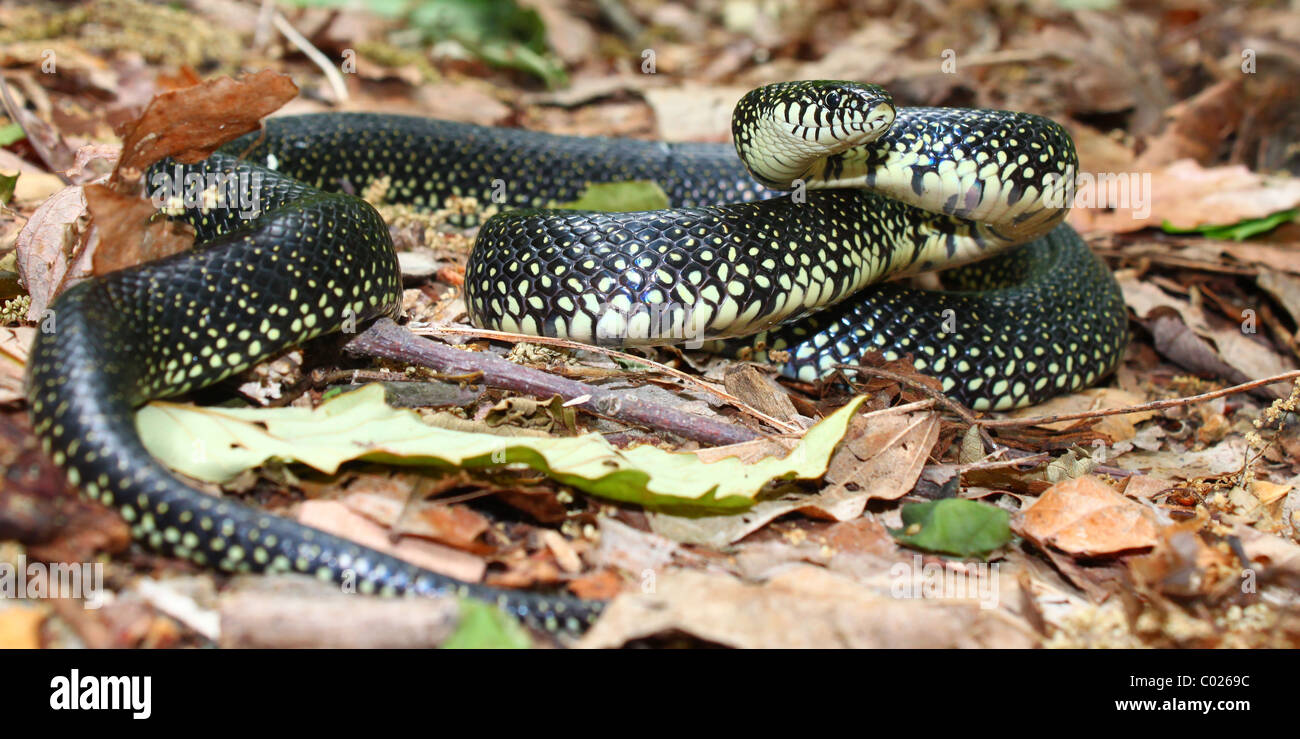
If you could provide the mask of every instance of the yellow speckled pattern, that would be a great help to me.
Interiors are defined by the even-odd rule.
[[[765,186],[795,191],[765,200],[640,213],[592,213],[523,209],[498,215],[483,226],[467,267],[465,287],[468,308],[475,324],[496,329],[613,345],[650,345],[749,337],[713,347],[765,360],[776,350],[790,353],[782,372],[810,382],[877,350],[890,359],[912,354],[916,368],[938,377],[949,394],[980,411],[1028,405],[1094,383],[1113,368],[1127,342],[1127,316],[1117,283],[1072,229],[1062,224],[1078,159],[1065,129],[1042,116],[1002,111],[895,107],[887,92],[872,85],[818,81],[777,84],[757,89],[741,100],[732,119],[734,144],[748,170]],[[987,258],[1017,246],[1014,255],[969,269],[962,281],[980,284],[959,292],[913,290],[885,280]],[[998,277],[1015,274],[1018,280],[992,289]],[[660,178],[671,195],[679,183]]]
[[[27,386],[33,424],[46,450],[87,496],[119,509],[138,540],[155,549],[228,571],[294,571],[352,585],[361,593],[456,593],[492,601],[543,630],[580,631],[600,611],[601,603],[465,584],[309,527],[189,488],[148,455],[134,429],[134,410],[146,401],[210,385],[304,340],[398,310],[401,281],[388,230],[374,209],[351,194],[386,176],[393,200],[431,207],[467,195],[504,212],[483,223],[466,275],[466,305],[478,325],[606,343],[658,343],[746,336],[745,351],[788,351],[787,375],[812,380],[875,349],[890,357],[912,354],[918,367],[941,378],[947,392],[978,409],[1012,407],[1094,382],[1113,368],[1127,339],[1125,309],[1113,278],[1062,219],[1066,206],[1052,201],[1060,177],[1074,176],[1074,148],[1060,127],[1040,117],[1001,112],[897,109],[880,87],[812,81],[761,88],[738,105],[732,133],[759,185],[728,147],[567,137],[378,114],[335,114],[279,118],[198,165],[156,164],[152,177],[240,182],[251,198],[236,205],[186,197],[172,206],[199,231],[193,251],[83,282],[56,299],[31,352]],[[656,179],[678,208],[647,213],[598,214],[534,209],[575,199],[588,183]],[[1018,251],[959,270],[957,292],[927,292],[881,283],[887,277],[971,261],[1032,238]]]
[[[390,595],[451,593],[493,601],[542,630],[580,631],[600,609],[600,603],[499,589],[459,581],[296,522],[196,491],[174,477],[145,451],[134,426],[134,408],[149,400],[206,386],[313,337],[397,311],[401,294],[400,275],[387,227],[374,209],[354,196],[327,193],[219,153],[200,164],[180,168],[181,175],[244,174],[258,177],[261,215],[246,222],[232,208],[189,208],[182,216],[195,225],[201,244],[191,251],[84,282],[63,293],[51,306],[54,331],[38,334],[28,365],[28,397],[35,430],[47,451],[89,498],[117,508],[129,524],[134,538],[156,550],[230,572],[299,572],[352,587],[358,592]],[[152,173],[175,172],[173,163],[163,162]]]

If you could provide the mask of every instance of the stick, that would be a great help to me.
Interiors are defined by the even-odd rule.
[[[699,378],[657,362],[616,350],[555,337],[541,337],[482,329],[462,327],[432,327],[427,329],[412,329],[412,333],[423,336],[444,333],[482,337],[495,340],[541,344],[595,352],[650,366],[659,371],[695,385],[757,419],[785,433],[800,434],[802,429],[761,412],[730,393]]]
[[[349,98],[346,85],[341,74],[329,59],[292,26],[284,16],[277,12],[274,15],[274,23],[277,29],[292,43],[322,70],[329,82],[338,103],[345,103]]]
[[[978,427],[985,450],[990,451],[998,448],[990,434],[981,427],[981,422],[966,408],[954,400],[926,385],[904,375],[880,368],[873,368],[856,365],[836,364],[835,368],[842,370],[848,370],[870,375],[894,381],[920,391],[928,397],[957,415],[969,426]]]
[[[610,390],[525,367],[489,354],[467,351],[419,337],[388,319],[381,319],[348,343],[345,349],[349,354],[376,357],[428,367],[447,373],[481,372],[481,381],[486,385],[545,398],[559,394],[569,405],[654,429],[665,430],[702,443],[725,445],[762,438],[762,434],[735,423],[684,412],[671,407],[634,398],[623,391]]]
[[[1141,405],[1110,409],[1105,409],[1068,414],[1017,419],[981,419],[976,422],[987,428],[999,428],[1037,425],[1062,421],[1086,419],[1114,415],[1137,413],[1192,404],[1234,394],[1245,392],[1270,384],[1300,378],[1300,369],[1271,377],[1253,381],[1194,396],[1157,401]]]

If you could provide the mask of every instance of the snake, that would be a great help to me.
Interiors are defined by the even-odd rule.
[[[193,164],[161,160],[147,172],[155,202],[196,230],[193,249],[76,283],[53,301],[29,354],[26,383],[32,426],[45,451],[85,496],[119,511],[137,542],[155,551],[227,572],[296,572],[381,595],[448,595],[485,600],[550,633],[579,633],[601,613],[603,602],[464,582],[240,502],[199,492],[150,455],[135,428],[134,411],[153,399],[179,395],[219,382],[313,338],[400,311],[403,284],[390,232],[379,212],[355,193],[382,180],[389,200],[431,210],[473,199],[481,208],[453,208],[452,222],[479,230],[465,270],[464,298],[470,320],[481,327],[602,344],[645,345],[694,342],[753,361],[770,362],[795,380],[816,381],[875,352],[887,359],[909,357],[950,396],[978,410],[1031,404],[1095,382],[1114,368],[1128,338],[1125,308],[1113,275],[1064,221],[1077,155],[1067,132],[1047,117],[1006,111],[896,107],[885,89],[855,82],[806,81],[757,87],[738,102],[732,120],[733,145],[580,137],[379,113],[328,113],[278,117]],[[668,209],[623,213],[566,210],[591,184],[654,180],[671,202]],[[924,290],[895,279],[949,266],[946,290]]]

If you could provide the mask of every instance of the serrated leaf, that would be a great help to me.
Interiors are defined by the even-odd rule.
[[[515,619],[500,609],[482,602],[466,598],[460,600],[460,620],[457,628],[449,638],[440,646],[444,649],[526,649],[531,647],[531,639]]]
[[[983,557],[1011,541],[1008,512],[990,505],[959,498],[949,498],[940,500],[904,505],[901,511],[904,528],[889,531],[900,543],[920,549],[963,557]]]
[[[556,205],[557,208],[564,209],[610,212],[628,212],[665,209],[670,205],[667,195],[656,182],[643,180],[609,183],[589,183],[576,200]]]
[[[397,464],[482,468],[521,463],[558,481],[600,497],[656,507],[696,506],[707,509],[738,509],[748,507],[767,484],[776,480],[820,478],[863,398],[858,397],[808,430],[799,444],[785,458],[770,457],[747,464],[732,456],[706,463],[693,454],[667,451],[648,445],[618,450],[597,433],[565,438],[510,437],[427,426],[414,411],[388,407],[381,384],[370,384],[356,391],[339,395],[312,409],[291,408],[257,409],[204,408],[163,402],[152,403],[137,413],[136,424],[149,452],[178,471],[201,480],[220,483],[271,459],[300,462],[331,475],[345,462],[360,460]]]

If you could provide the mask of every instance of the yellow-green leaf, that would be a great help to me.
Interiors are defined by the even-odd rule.
[[[331,475],[346,461],[361,460],[400,464],[480,468],[519,463],[596,496],[654,506],[695,506],[732,509],[748,507],[765,485],[775,480],[820,478],[862,398],[854,400],[807,431],[799,444],[785,458],[771,457],[747,464],[732,456],[707,463],[690,453],[671,452],[647,445],[618,450],[597,433],[565,438],[511,437],[438,428],[425,424],[415,412],[386,406],[382,386],[375,384],[333,397],[314,409],[289,408],[259,409],[206,408],[163,402],[152,403],[137,413],[137,425],[148,451],[176,470],[205,481],[223,482],[272,458],[303,463]]]
[[[627,212],[664,209],[669,207],[669,200],[666,194],[656,182],[647,180],[636,180],[623,182],[601,183],[589,183],[576,200],[555,206],[562,209],[610,212]]]
[[[461,617],[457,629],[440,647],[444,649],[528,649],[531,645],[531,639],[521,625],[512,617],[498,608],[483,602],[466,598],[460,600]]]

